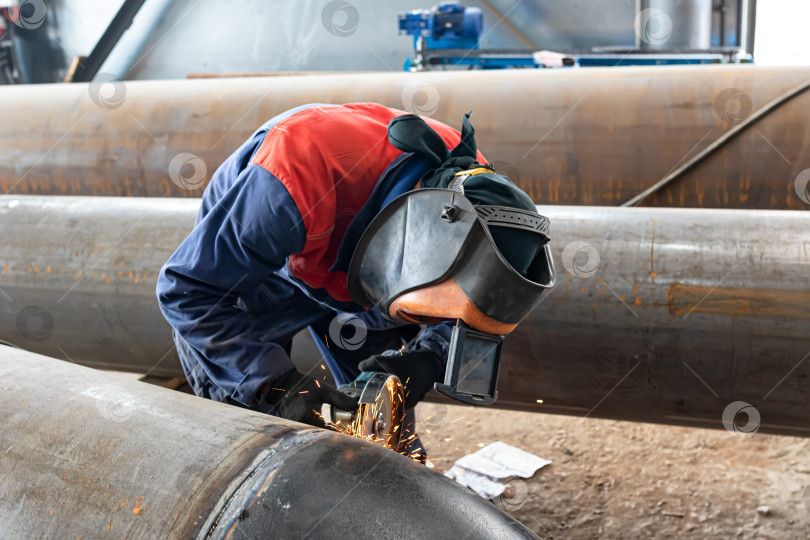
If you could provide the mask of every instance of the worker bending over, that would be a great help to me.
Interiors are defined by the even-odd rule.
[[[285,112],[263,125],[217,169],[204,193],[194,229],[165,264],[158,279],[157,292],[161,310],[174,329],[174,339],[187,378],[196,395],[323,427],[319,413],[324,402],[345,409],[356,407],[356,401],[323,382],[322,372],[299,373],[290,358],[293,335],[309,326],[325,352],[324,359],[338,383],[350,381],[362,371],[382,371],[397,375],[406,387],[406,409],[412,409],[444,374],[452,325],[456,318],[494,334],[508,334],[517,322],[483,313],[480,306],[490,302],[503,311],[505,296],[473,305],[455,281],[445,279],[469,242],[459,235],[440,235],[444,223],[463,222],[464,209],[484,204],[533,216],[536,209],[531,199],[506,177],[496,174],[476,149],[473,129],[465,115],[461,134],[442,123],[371,103],[340,105],[311,104]],[[539,259],[546,275],[550,272],[546,236],[525,229],[491,226],[486,241],[516,279],[531,283],[526,277]],[[468,206],[440,205],[437,211],[420,217],[417,211],[448,192]],[[346,341],[334,328],[356,313]],[[394,285],[423,274],[433,268],[435,275],[403,288]],[[399,212],[381,215],[377,225],[369,226],[388,205]],[[365,340],[351,340],[351,330],[366,331]],[[448,255],[447,269],[436,267]],[[421,199],[408,200],[416,192]]]

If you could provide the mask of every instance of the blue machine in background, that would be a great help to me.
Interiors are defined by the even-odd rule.
[[[429,10],[417,10],[399,15],[399,30],[400,34],[412,35],[414,40],[414,50],[418,49],[420,39],[424,40],[425,46],[430,49],[477,49],[484,22],[482,10],[475,7],[466,7],[459,3],[452,3],[448,2]]]
[[[465,7],[460,4],[451,2],[446,2],[432,9],[422,9],[400,14],[399,19],[399,33],[413,36],[413,48],[418,50],[420,38],[424,40],[425,46],[431,49],[478,49],[478,40],[484,27],[484,15],[478,7]]]
[[[413,36],[415,56],[405,61],[405,71],[417,71],[456,66],[465,66],[469,69],[498,69],[518,67],[539,67],[533,58],[533,50],[479,50],[479,42],[484,26],[483,12],[478,7],[467,7],[455,2],[446,2],[429,10],[416,10],[399,15],[399,34]]]
[[[399,35],[412,35],[414,44],[414,56],[405,61],[404,70],[411,71],[454,69],[549,68],[607,66],[701,64],[740,62],[749,61],[751,56],[743,55],[738,47],[693,51],[644,50],[632,47],[597,48],[585,53],[570,53],[547,50],[538,51],[529,49],[480,49],[479,43],[484,27],[484,20],[482,10],[476,7],[466,7],[456,2],[446,2],[429,10],[418,10],[399,14]]]

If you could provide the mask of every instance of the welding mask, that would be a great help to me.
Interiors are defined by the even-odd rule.
[[[496,174],[492,166],[480,163],[469,113],[463,117],[460,142],[451,152],[442,139],[421,117],[409,113],[390,120],[388,128],[388,143],[401,150],[417,155],[432,166],[421,180],[421,188],[399,196],[383,208],[367,228],[356,247],[349,269],[348,286],[352,299],[362,306],[377,306],[387,318],[398,321],[430,324],[455,320],[449,351],[444,383],[434,387],[443,394],[466,403],[488,406],[496,399],[497,375],[502,341],[537,304],[542,293],[554,284],[555,274],[549,247],[549,222],[537,212],[532,200],[506,177]]]
[[[350,264],[348,286],[352,299],[362,306],[377,306],[387,318],[398,321],[429,324],[455,320],[444,384],[435,386],[440,392],[465,403],[487,405],[497,398],[496,388],[501,342],[538,303],[542,293],[553,285],[555,276],[549,245],[549,223],[547,218],[526,209],[474,204],[464,194],[461,182],[451,183],[448,189],[420,189],[401,195],[385,207],[370,224],[359,241]],[[505,249],[509,235],[524,237],[518,244],[530,252]]]

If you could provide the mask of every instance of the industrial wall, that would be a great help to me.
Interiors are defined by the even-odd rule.
[[[440,0],[405,0],[394,2],[377,2],[370,0],[304,0],[293,2],[269,2],[265,0],[146,0],[130,28],[126,31],[101,70],[126,79],[160,79],[185,78],[188,73],[245,73],[282,71],[399,70],[412,52],[412,38],[397,34],[397,14],[410,10],[432,8]],[[486,28],[480,44],[482,48],[523,48],[583,52],[599,46],[633,46],[635,39],[633,27],[635,2],[628,0],[465,0],[463,5],[481,7]],[[32,32],[19,32],[15,44],[27,60],[22,70],[24,82],[54,82],[63,80],[74,57],[89,54],[120,7],[124,0],[42,0],[47,7],[46,25]],[[714,5],[711,46],[736,45],[737,0],[725,0]],[[725,5],[724,33],[721,29],[720,5]]]
[[[412,52],[411,37],[397,35],[397,14],[408,10],[428,8],[440,2],[436,0],[408,0],[395,2],[314,0],[291,2],[268,2],[264,0],[148,0],[102,70],[129,79],[183,78],[190,72],[220,73],[327,70],[399,70]],[[487,30],[480,43],[483,48],[520,48],[587,50],[594,46],[634,44],[633,28],[634,3],[614,0],[582,0],[567,2],[548,0],[467,0],[464,5],[482,7]],[[52,0],[48,17],[56,26],[63,65],[67,66],[75,55],[87,55],[124,0]],[[524,38],[517,36],[512,24]]]

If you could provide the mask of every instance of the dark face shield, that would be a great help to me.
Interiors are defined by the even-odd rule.
[[[474,206],[463,194],[447,189],[421,189],[404,194],[393,201],[372,221],[359,242],[351,262],[348,279],[349,291],[354,301],[365,306],[377,306],[390,319],[408,322],[433,323],[449,320],[458,321],[453,340],[444,393],[463,401],[483,404],[494,400],[500,342],[538,303],[543,292],[554,284],[555,274],[548,243],[549,225],[547,218],[526,210],[494,206]],[[492,230],[535,235],[539,238],[534,253],[520,264],[526,269],[521,273],[511,265],[497,247]]]
[[[349,291],[354,301],[365,306],[378,306],[390,319],[414,322],[437,322],[444,320],[461,319],[472,328],[490,334],[507,334],[531,311],[544,291],[553,285],[555,276],[548,243],[549,220],[538,214],[521,209],[487,206],[475,206],[464,196],[454,191],[442,189],[421,189],[404,194],[393,201],[372,221],[359,242],[351,262],[348,279]],[[492,237],[491,228],[529,232],[538,236],[542,242],[522,275],[510,265],[498,249]]]

